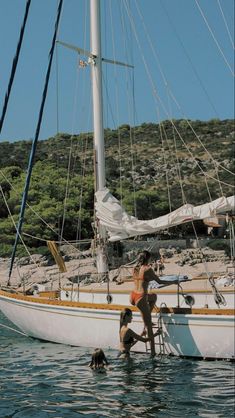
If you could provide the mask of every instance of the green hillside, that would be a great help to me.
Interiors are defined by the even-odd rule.
[[[105,135],[107,185],[117,198],[121,199],[127,211],[141,219],[148,219],[162,215],[182,205],[182,193],[186,202],[194,204],[204,203],[209,200],[208,189],[212,199],[219,197],[222,191],[225,195],[233,195],[234,189],[225,184],[234,184],[234,178],[230,171],[234,172],[234,120],[190,121],[193,131],[186,120],[176,120],[174,130],[171,122],[166,121],[161,124],[146,123],[136,127],[126,125],[120,126],[118,130],[106,129]],[[92,234],[94,184],[93,165],[94,157],[92,133],[86,133],[71,137],[67,134],[60,134],[38,143],[28,202],[33,211],[27,207],[23,232],[43,240],[40,240],[24,235],[25,242],[31,247],[38,247],[46,244],[44,240],[56,239],[63,223],[63,212],[65,216],[63,236],[68,240],[91,238]],[[0,256],[8,255],[14,242],[15,230],[9,212],[17,224],[25,177],[31,145],[31,141],[0,142],[0,182],[8,207],[6,207],[3,197],[0,198]],[[43,219],[53,228],[49,230]],[[220,184],[211,177],[221,180]],[[203,173],[207,173],[206,182]]]

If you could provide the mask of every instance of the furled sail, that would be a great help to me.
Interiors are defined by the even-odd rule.
[[[95,205],[96,215],[100,223],[106,230],[109,237],[109,241],[117,241],[140,235],[151,234],[168,228],[195,220],[200,220],[214,217],[215,216],[220,213],[226,213],[235,210],[235,196],[225,197],[221,197],[211,202],[202,205],[196,206],[189,204],[185,204],[169,214],[150,220],[138,220],[136,217],[128,215],[119,202],[110,192],[106,187],[105,189],[96,192],[96,201]]]

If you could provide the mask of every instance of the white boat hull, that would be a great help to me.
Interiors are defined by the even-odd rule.
[[[165,328],[165,335],[164,339],[166,350],[171,354],[179,356],[183,356],[209,358],[221,358],[234,359],[234,316],[226,315],[194,315],[168,314],[166,319],[164,320]]]
[[[87,347],[99,347],[119,350],[119,320],[121,307],[110,305],[100,307],[94,304],[94,308],[90,307],[73,306],[77,304],[57,301],[39,301],[39,298],[16,297],[0,290],[0,308],[7,318],[29,336],[57,343]],[[170,355],[204,358],[218,358],[234,359],[234,316],[230,314],[221,315],[209,314],[188,314],[171,312],[162,314],[162,321],[165,353]],[[139,312],[134,311],[132,328],[139,334],[143,328],[143,324]],[[134,348],[134,351],[146,352],[146,344],[138,342]],[[159,347],[156,343],[156,348],[159,353]],[[158,343],[158,336],[155,341]]]

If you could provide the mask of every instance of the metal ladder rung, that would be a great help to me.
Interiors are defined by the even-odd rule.
[[[154,338],[158,337],[158,342],[154,341],[155,346],[158,346],[160,350],[160,355],[165,354],[166,354],[166,350],[165,346],[164,337],[162,333],[158,333],[160,334]],[[163,328],[162,325],[161,306],[166,306],[165,302],[160,305],[160,311],[157,315],[157,324],[153,325],[152,327],[153,331],[155,329],[161,329]],[[148,344],[147,342],[145,343],[146,347],[146,352],[151,351],[151,350],[152,349],[148,348]],[[156,312],[158,312],[158,309],[156,305],[155,306]]]
[[[154,338],[158,337],[158,341],[157,343],[154,339],[154,345],[160,347],[160,355],[165,354],[165,346],[162,334],[160,332],[159,335]],[[162,328],[160,324],[160,326],[158,325],[154,325],[156,326],[152,326],[152,329],[159,330],[157,329]],[[152,351],[151,350],[151,348],[148,348],[148,344],[146,341],[145,345],[146,343],[146,352]]]

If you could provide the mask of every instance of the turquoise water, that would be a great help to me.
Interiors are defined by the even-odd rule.
[[[104,374],[92,372],[88,366],[91,357],[92,349],[79,348],[43,342],[22,336],[4,328],[0,327],[0,368],[1,372],[0,387],[0,418],[42,418],[51,417],[56,418],[91,417],[126,417],[130,418],[139,417],[187,417],[191,418],[198,417],[225,418],[234,416],[234,363],[223,361],[211,362],[174,358],[155,359],[151,360],[148,355],[134,354],[129,362],[117,358],[117,352],[113,350],[106,351],[106,355],[110,363],[110,369]],[[0,323],[11,325],[0,313]]]

